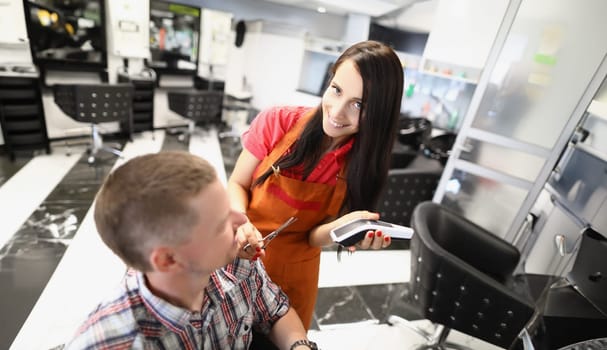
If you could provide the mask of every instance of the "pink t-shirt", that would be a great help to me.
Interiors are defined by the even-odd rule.
[[[261,112],[252,122],[249,129],[242,134],[243,147],[253,154],[257,159],[262,160],[268,155],[282,138],[308,110],[312,108],[299,106],[295,107],[290,106],[286,107],[272,107]],[[342,146],[324,155],[315,168],[310,174],[306,181],[315,183],[336,184],[336,176],[352,146],[353,138]],[[302,179],[302,167],[298,167],[291,171],[281,172],[283,175],[298,179]]]

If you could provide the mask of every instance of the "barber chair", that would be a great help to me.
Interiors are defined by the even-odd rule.
[[[196,125],[208,125],[221,122],[221,118],[224,94],[220,91],[202,90],[190,90],[186,91],[172,91],[168,93],[169,109],[183,117],[189,120],[187,129],[183,134],[182,140],[187,141],[195,132]]]
[[[382,220],[404,226],[409,226],[411,221],[411,216],[416,206],[421,202],[431,200],[433,196],[441,176],[441,170],[429,170],[410,168],[404,169],[393,169],[389,170],[386,187],[380,197],[378,208]]]
[[[418,310],[422,317],[428,319],[436,325],[434,333],[430,334],[419,329],[397,316],[390,316],[387,323],[404,325],[422,335],[427,342],[418,349],[463,349],[467,347],[447,342],[446,340],[450,330],[454,329],[471,336],[504,348],[510,348],[535,312],[532,298],[523,289],[517,286],[512,275],[521,255],[515,247],[445,207],[432,202],[426,201],[418,205],[413,212],[411,224],[415,232],[411,241],[411,288],[408,302]]]
[[[407,168],[403,169],[389,169],[387,183],[380,197],[378,205],[378,210],[381,220],[404,226],[409,226],[411,221],[411,216],[415,207],[421,202],[431,200],[437,187],[442,171],[440,170],[429,170],[413,168]],[[402,249],[408,249],[410,241],[406,240],[395,241],[391,244],[397,245]]]
[[[121,157],[121,151],[104,143],[99,130],[99,124],[106,122],[122,122],[126,127],[128,138],[132,139],[132,112],[133,86],[129,84],[75,84],[65,85],[59,84],[53,86],[54,100],[63,112],[76,121],[89,123],[91,127],[91,142],[88,160],[90,164],[95,163],[99,152],[104,151]]]

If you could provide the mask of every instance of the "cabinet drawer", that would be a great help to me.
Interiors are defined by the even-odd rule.
[[[135,87],[137,90],[140,89],[148,89],[153,90],[155,85],[154,81],[150,80],[132,80],[131,82]]]
[[[37,105],[4,105],[2,107],[5,117],[20,116],[27,116],[38,115],[39,109]]]
[[[32,120],[20,120],[8,121],[2,126],[8,133],[12,132],[35,131],[37,132],[42,129],[42,121],[38,119]]]
[[[561,276],[567,273],[570,269],[573,260],[572,255],[583,227],[578,221],[574,219],[570,213],[556,201],[552,201],[545,204],[543,212],[546,217],[543,225],[538,225],[534,230],[534,234],[537,235],[537,239],[529,253],[525,266],[525,271],[529,273],[553,275]],[[557,244],[558,236],[563,244],[563,251],[559,251]]]
[[[138,122],[133,125],[133,128],[135,132],[150,130],[153,130],[153,126],[152,122]]]
[[[0,77],[0,86],[33,86],[34,79],[23,78],[13,77]]]
[[[36,96],[36,91],[31,89],[12,89],[0,88],[0,100],[15,100],[34,99]]]
[[[151,114],[149,113],[134,113],[133,117],[133,121],[136,122],[145,122],[150,121],[153,119]]]
[[[134,95],[134,100],[152,100],[153,98],[153,90],[135,90]]]
[[[34,133],[12,134],[8,134],[6,139],[6,143],[10,144],[13,146],[25,145],[36,144],[41,144],[46,142],[45,136],[39,132]]]
[[[133,109],[135,112],[144,111],[149,111],[152,109],[153,105],[151,102],[134,102],[133,105]]]

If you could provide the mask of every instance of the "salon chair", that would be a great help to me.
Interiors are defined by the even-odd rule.
[[[104,143],[99,128],[99,123],[112,122],[122,122],[130,140],[132,136],[132,116],[133,86],[129,84],[57,84],[53,86],[54,101],[62,111],[75,121],[89,123],[91,128],[91,143],[88,150],[89,154],[88,161],[91,164],[96,162],[98,153],[102,151],[121,157],[121,151]]]
[[[467,347],[446,342],[449,331],[453,329],[495,345],[508,349],[515,341],[534,313],[534,302],[524,289],[516,285],[512,275],[521,255],[515,247],[440,204],[427,201],[417,205],[412,216],[411,225],[415,232],[411,241],[411,271],[410,290],[408,303],[415,307],[421,316],[435,324],[434,333],[428,333],[397,316],[390,316],[387,323],[402,325],[415,331],[427,340],[419,349],[463,349]]]
[[[440,169],[429,170],[431,169],[406,168],[402,169],[393,169],[389,170],[386,185],[380,197],[377,210],[380,214],[381,220],[404,226],[409,226],[414,208],[421,202],[431,200],[436,189],[442,173]],[[402,249],[407,249],[409,246],[409,240],[402,240],[391,243]]]
[[[183,117],[189,120],[187,130],[182,133],[183,137],[182,140],[188,140],[195,133],[196,125],[208,125],[221,122],[221,118],[224,94],[220,91],[202,90],[189,90],[185,91],[172,91],[168,93],[169,109]]]
[[[409,226],[411,221],[411,216],[416,206],[421,202],[431,200],[436,189],[441,176],[441,170],[430,170],[411,168],[403,169],[390,169],[388,175],[387,184],[380,197],[378,208],[382,220],[396,224],[405,226]]]

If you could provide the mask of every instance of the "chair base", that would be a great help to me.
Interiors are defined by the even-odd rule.
[[[387,323],[393,326],[398,326],[406,328],[413,331],[425,339],[426,343],[414,348],[417,350],[474,350],[466,346],[447,341],[447,337],[451,329],[437,324],[432,334],[420,328],[411,322],[401,317],[394,315],[388,317]]]
[[[177,139],[181,142],[187,144],[189,143],[192,136],[197,135],[204,135],[207,131],[203,128],[197,127],[195,121],[189,120],[186,127],[176,127],[170,129],[170,134],[177,135]]]
[[[91,125],[92,133],[92,145],[90,149],[89,156],[87,160],[90,165],[96,162],[96,157],[100,150],[102,151],[113,154],[122,159],[122,152],[115,148],[104,145],[102,137],[98,130],[98,126],[94,124]]]
[[[93,164],[96,162],[97,158],[97,154],[101,151],[102,151],[116,155],[119,158],[123,158],[122,153],[120,150],[107,146],[103,146],[99,148],[94,148],[90,150],[90,154],[87,159],[88,164]]]

